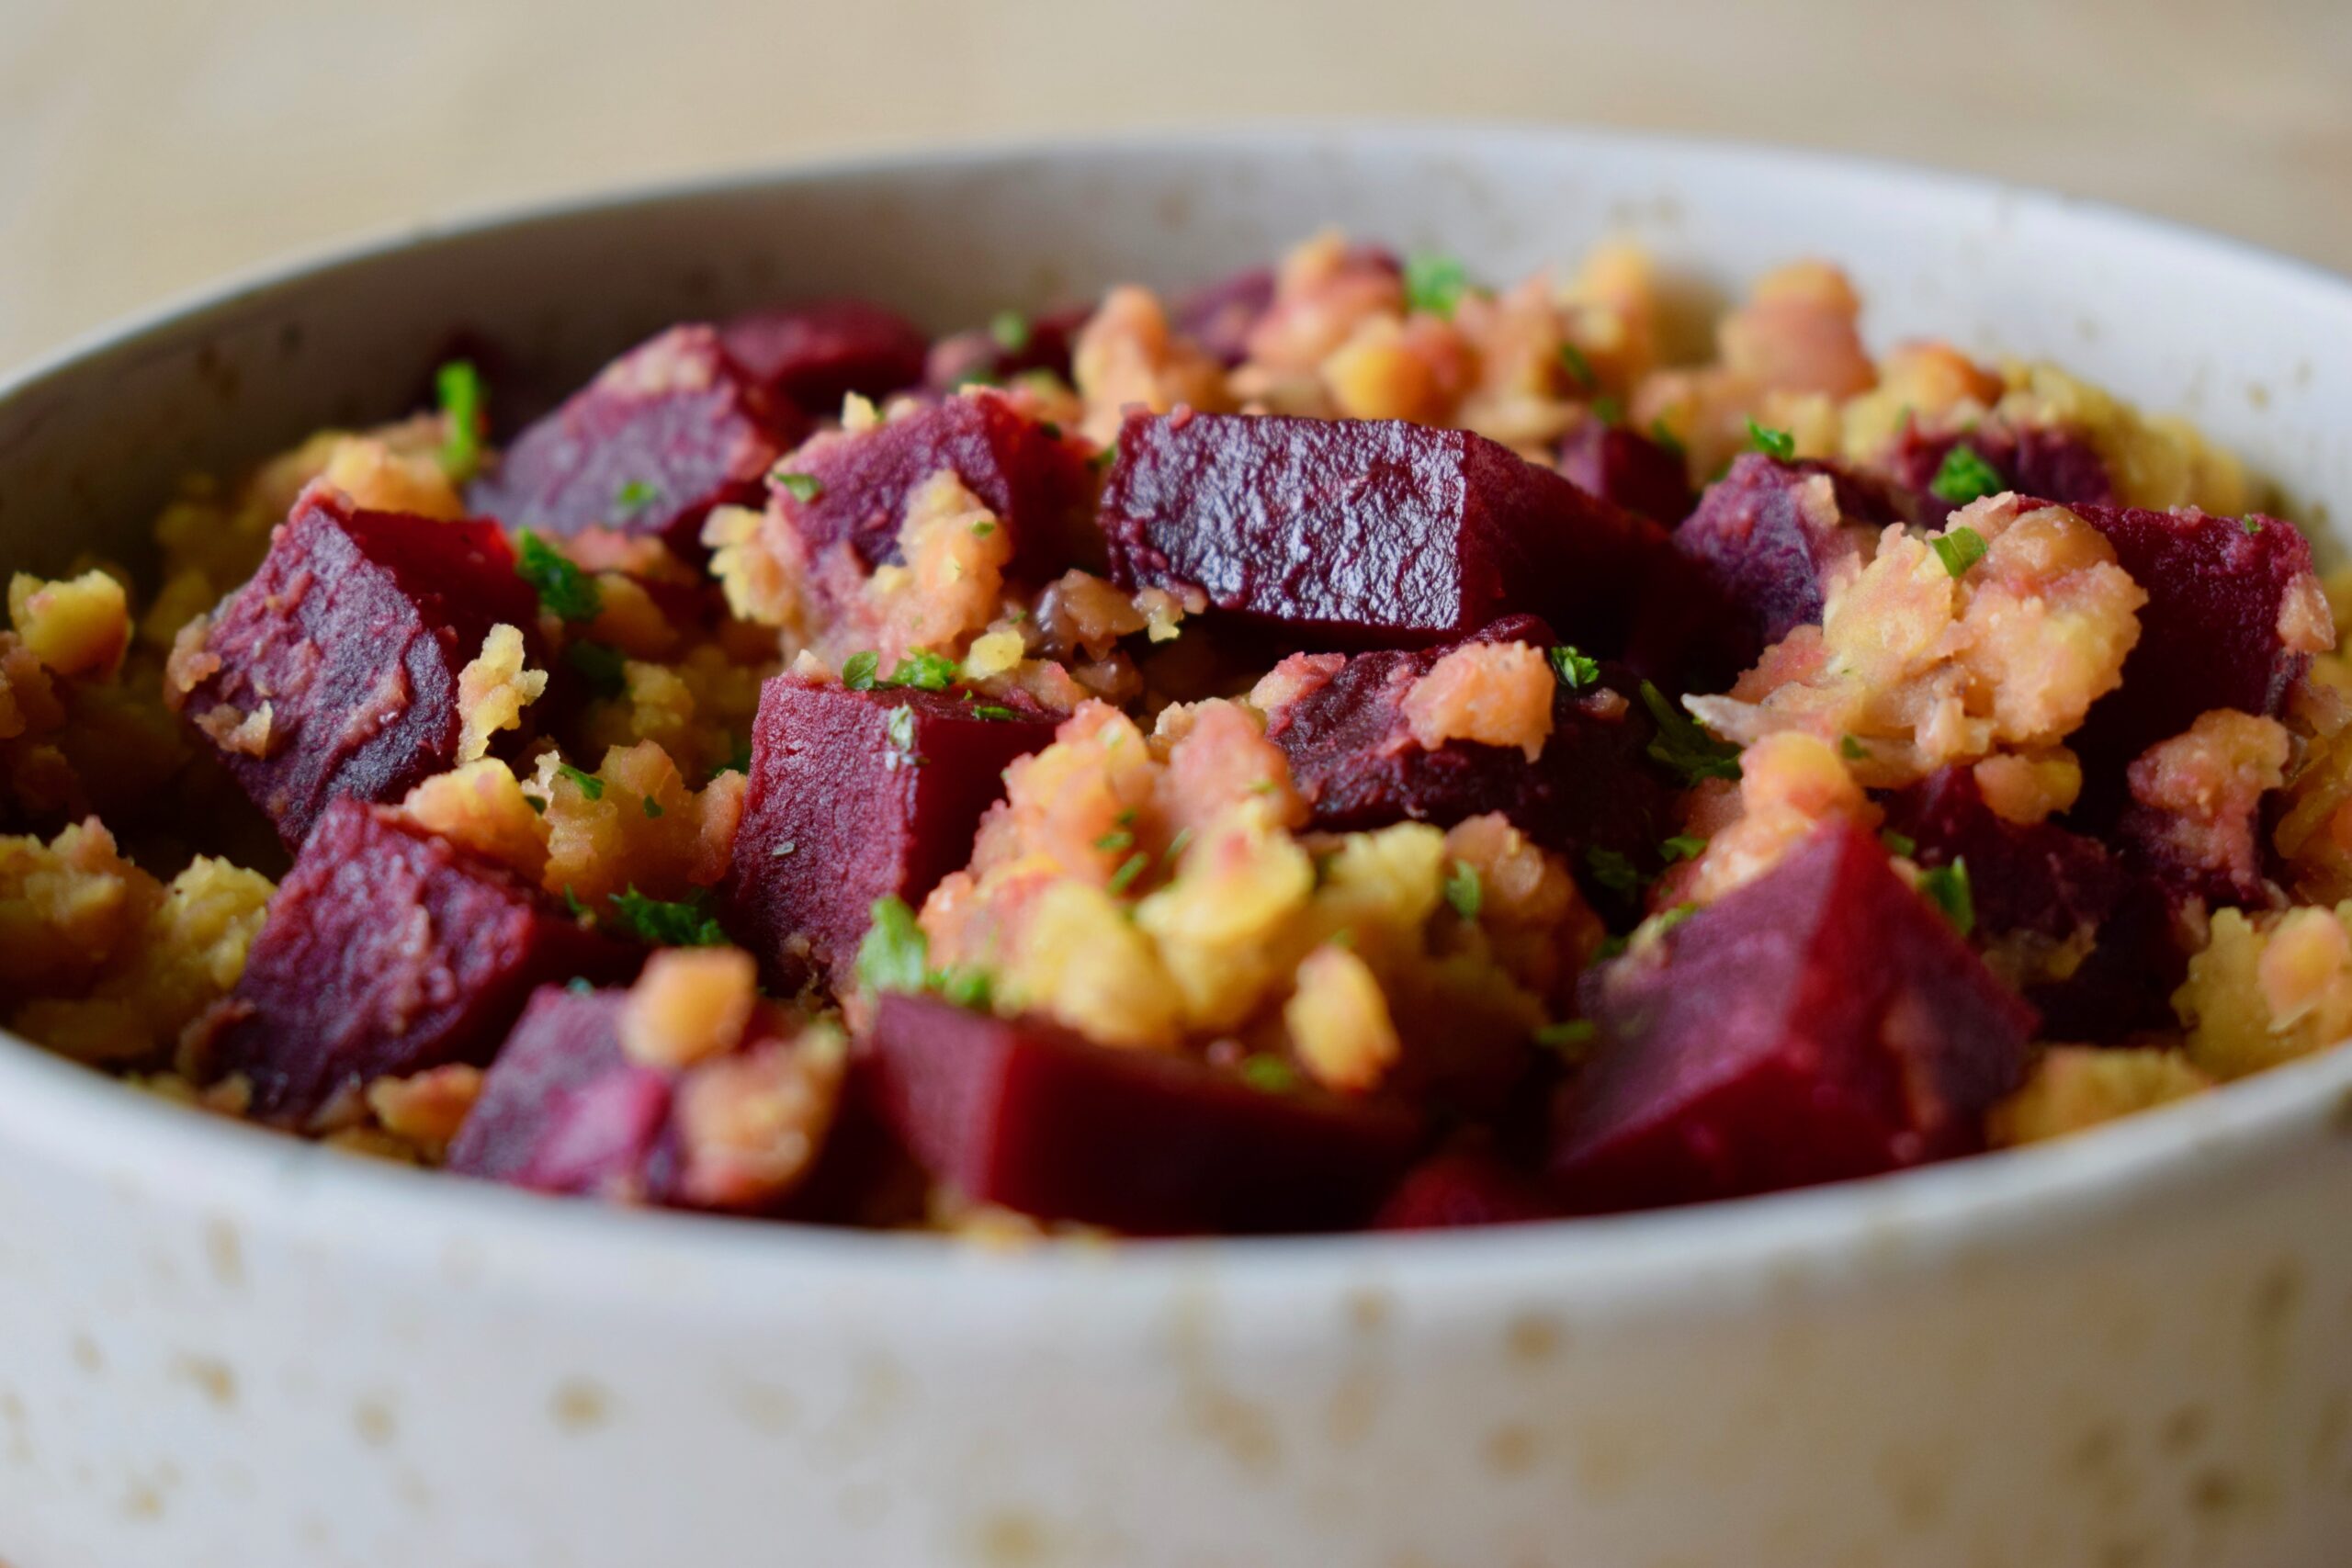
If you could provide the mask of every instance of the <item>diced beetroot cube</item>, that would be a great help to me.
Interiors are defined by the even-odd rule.
[[[2105,461],[2082,435],[2065,429],[2029,425],[2016,428],[1987,420],[1970,432],[1929,437],[1907,423],[1888,460],[1889,472],[1909,499],[1912,520],[1929,528],[1942,528],[1955,505],[1933,493],[1932,485],[1951,450],[1964,442],[2001,479],[2000,488],[2035,498],[2066,503],[2111,504],[2115,498]]]
[[[1046,1019],[1001,1020],[923,996],[887,994],[858,1064],[868,1095],[920,1165],[962,1197],[1046,1218],[1097,1224],[1142,1234],[1306,1229],[1361,1223],[1410,1157],[1419,1136],[1419,1118],[1401,1107],[1345,1101],[1316,1091],[1269,1093],[1187,1056],[1100,1046]]]
[[[814,976],[845,984],[876,899],[892,895],[916,905],[950,871],[967,863],[981,813],[1003,794],[1001,772],[1012,760],[1049,743],[1059,716],[1024,706],[1012,718],[980,716],[981,704],[954,694],[907,690],[856,692],[786,674],[766,682],[756,718],[745,805],[723,891],[729,930],[760,959],[773,984],[790,990]]]
[[[1068,381],[1071,375],[1072,350],[1079,333],[1094,310],[1091,304],[1059,308],[1034,317],[1008,316],[1003,322],[965,331],[940,339],[930,347],[924,376],[925,385],[936,392],[951,392],[974,383],[1001,384],[1025,374],[1043,372]]]
[[[1385,1231],[1451,1229],[1532,1222],[1555,1217],[1560,1213],[1539,1184],[1488,1154],[1470,1152],[1437,1155],[1413,1167],[1385,1201],[1369,1228]]]
[[[1866,1175],[1966,1152],[1981,1146],[1983,1113],[2022,1078],[2035,1012],[1996,981],[1941,913],[1901,881],[1874,837],[1849,823],[1827,826],[1769,873],[1671,929],[1654,950],[1603,967],[1586,981],[1586,1012],[1600,1025],[1600,1046],[1561,1100],[1550,1169],[1564,1200],[1581,1212],[1620,1210],[1740,1195]]]
[[[773,395],[815,415],[836,414],[846,394],[854,392],[876,399],[922,380],[929,342],[901,315],[874,302],[852,298],[746,312],[721,324],[719,337],[728,355]]]
[[[559,986],[537,989],[485,1076],[482,1092],[449,1151],[447,1169],[543,1191],[631,1198],[649,1197],[647,1179],[669,1121],[673,1086],[669,1075],[628,1061],[618,1043],[618,1019],[628,993],[617,990],[572,991]]]
[[[536,985],[576,976],[605,976],[626,973],[636,963],[636,951],[595,935],[511,873],[413,825],[397,812],[345,798],[327,808],[273,898],[238,986],[216,1014],[209,1041],[216,1067],[251,1079],[256,1116],[298,1124],[380,1076],[412,1074],[452,1062],[486,1062]]]
[[[1705,588],[1677,557],[1666,530],[1590,496],[1564,478],[1472,433],[1396,422],[1178,413],[1129,414],[1101,511],[1114,579],[1123,587],[1204,591],[1218,611],[1308,643],[1345,647],[1424,646],[1464,636],[1505,614],[1536,614],[1588,652],[1625,651],[1636,626],[1683,628]]]
[[[2165,1025],[2171,1018],[2168,998],[2185,976],[2186,958],[2173,934],[2170,902],[2153,880],[2129,866],[2097,840],[2050,823],[2024,825],[2007,821],[1986,807],[1971,770],[1948,768],[1885,799],[1887,829],[1913,840],[1917,863],[1932,868],[1965,861],[1979,934],[1992,940],[2024,932],[2061,946],[2087,939],[2094,944],[2065,979],[2029,987],[2027,996],[2043,1014],[2046,1031],[2056,1039],[2098,1041],[2120,1038],[2136,1029]]]
[[[1587,418],[1562,440],[1557,465],[1564,475],[1587,492],[1671,528],[1690,516],[1694,502],[1683,459],[1650,438],[1622,425]]]
[[[1454,648],[1479,642],[1521,642],[1547,649],[1557,641],[1546,625],[1532,615],[1499,620],[1469,638],[1431,649],[1356,654],[1326,682],[1271,710],[1266,734],[1284,753],[1317,828],[1342,831],[1370,829],[1409,818],[1446,828],[1483,812],[1500,811],[1532,839],[1581,863],[1583,852],[1596,847],[1652,863],[1669,822],[1674,791],[1644,758],[1656,728],[1624,672],[1604,665],[1602,682],[1584,692],[1555,691],[1552,734],[1532,763],[1521,749],[1455,739],[1429,751],[1414,738],[1402,704],[1415,682]]]
[[[1736,457],[1725,476],[1707,488],[1694,512],[1673,536],[1675,544],[1736,607],[1747,638],[1746,662],[1799,626],[1821,621],[1831,574],[1860,563],[1878,530],[1900,518],[1890,498],[1866,479],[1825,462],[1781,461],[1757,452]]]
[[[1242,271],[1179,296],[1170,304],[1170,320],[1177,332],[1230,369],[1246,359],[1248,336],[1274,298],[1275,277],[1272,268],[1259,267]]]
[[[495,624],[514,624],[536,645],[537,604],[503,535],[486,522],[447,523],[356,509],[342,493],[319,484],[302,493],[255,575],[215,611],[182,710],[221,741],[220,760],[291,845],[299,845],[331,799],[347,795],[376,802],[396,799],[423,778],[452,767],[463,722],[458,709],[458,679]],[[233,728],[240,716],[265,731],[252,739]]]
[[[950,470],[1012,532],[1017,564],[1043,577],[1102,554],[1089,513],[1095,484],[1088,458],[1074,442],[1027,417],[999,393],[981,391],[950,398],[862,432],[820,434],[791,456],[788,468],[815,482],[808,500],[779,488],[770,502],[813,556],[835,545],[848,544],[866,569],[901,559],[899,538],[910,496],[940,470]]]
[[[2171,512],[2078,504],[2072,509],[2108,537],[2120,564],[2149,597],[2139,612],[2140,639],[2124,663],[2120,686],[2094,705],[2084,725],[2068,742],[2084,762],[2086,788],[2078,814],[2087,820],[2107,821],[2123,800],[2123,769],[2150,746],[2186,731],[2200,714],[2221,707],[2275,716],[2288,690],[2310,664],[2309,649],[2326,636],[2325,601],[2316,582],[2309,544],[2291,524],[2258,514],[2241,520],[2212,516],[2192,508]]]
[[[525,431],[469,491],[469,505],[509,526],[563,536],[605,525],[631,535],[659,536],[682,556],[697,557],[702,521],[716,505],[758,501],[764,475],[801,427],[798,411],[774,401],[761,383],[730,358],[713,327],[688,324],[667,331],[616,359],[560,408]]]

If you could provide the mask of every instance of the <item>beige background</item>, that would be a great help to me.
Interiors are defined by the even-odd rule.
[[[505,200],[822,152],[1005,134],[1348,113],[1578,119],[1848,148],[1993,173],[2177,216],[2352,271],[2352,0],[1710,0],[1608,5],[1519,0],[831,1],[415,0],[367,8],[278,0],[0,0],[0,365],[12,365],[119,314],[274,255]]]

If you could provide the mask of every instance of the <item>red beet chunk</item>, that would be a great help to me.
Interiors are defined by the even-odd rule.
[[[2174,936],[2170,902],[2157,885],[2095,840],[2050,823],[2025,825],[2005,820],[1986,806],[1969,769],[1950,768],[1885,799],[1887,829],[1914,841],[1914,859],[1926,867],[1966,862],[1979,937],[1997,939],[2019,932],[2062,945],[2090,939],[2089,952],[2066,979],[2030,987],[2027,997],[2043,1013],[2045,1032],[2054,1038],[2093,1041],[2117,1039],[2136,1029],[2165,1025],[2171,1019],[2168,998],[2185,976],[2186,958]]]
[[[1538,1184],[1490,1155],[1472,1152],[1437,1155],[1416,1165],[1385,1199],[1370,1227],[1385,1231],[1454,1229],[1536,1221],[1555,1217],[1559,1211]]]
[[[1636,626],[1680,626],[1696,591],[1663,528],[1590,496],[1562,477],[1473,434],[1400,422],[1179,413],[1128,416],[1101,512],[1114,578],[1122,587],[1203,591],[1219,611],[1311,644],[1349,647],[1424,646],[1463,637],[1505,614],[1539,614],[1578,647],[1606,654],[1625,650]]]
[[[512,874],[413,825],[395,812],[345,799],[328,807],[274,897],[239,984],[217,1013],[210,1042],[217,1067],[250,1077],[255,1115],[296,1125],[380,1076],[411,1074],[452,1062],[486,1062],[536,985],[576,976],[612,976],[633,966],[635,952],[594,935]]]
[[[536,990],[484,1079],[483,1091],[449,1151],[447,1169],[547,1192],[641,1198],[649,1196],[647,1178],[669,1122],[671,1076],[628,1061],[618,1043],[618,1018],[627,993],[616,989],[575,993],[560,986]]]
[[[1691,512],[1694,501],[1682,458],[1645,435],[1621,425],[1588,418],[1563,439],[1558,457],[1559,470],[1580,489],[1613,504],[1671,528],[1680,524]]]
[[[967,863],[981,813],[1003,794],[1001,773],[1013,759],[1048,744],[1059,716],[1029,708],[1012,719],[978,716],[978,704],[953,694],[904,690],[857,692],[784,675],[766,682],[754,727],[747,795],[723,894],[729,931],[760,959],[774,984],[791,989],[816,976],[845,984],[876,900],[890,895],[916,904],[949,872]]]
[[[2291,524],[2258,515],[2241,520],[2211,516],[2192,508],[2171,513],[2132,508],[2082,505],[2072,509],[2108,537],[2120,564],[2150,598],[2139,613],[2141,637],[2124,665],[2121,685],[2094,705],[2083,727],[2068,742],[2084,761],[2086,797],[2078,815],[2103,821],[2122,803],[2124,768],[2150,746],[2186,731],[2201,713],[2222,707],[2272,716],[2310,662],[2310,654],[2290,646],[2279,631],[2282,617],[2324,622],[2309,544]]]
[[[1547,649],[1558,640],[1537,617],[1517,616],[1498,621],[1468,639],[1430,649],[1356,654],[1327,682],[1271,712],[1266,734],[1284,753],[1317,828],[1344,831],[1369,829],[1408,819],[1446,827],[1485,812],[1500,811],[1532,839],[1581,863],[1584,851],[1598,847],[1653,863],[1670,818],[1673,792],[1644,757],[1656,730],[1631,679],[1606,666],[1600,688],[1578,694],[1560,687],[1553,699],[1554,731],[1533,763],[1519,749],[1452,739],[1432,752],[1415,740],[1401,705],[1413,683],[1454,648],[1476,642],[1522,642]]]
[[[1093,311],[1091,304],[1060,308],[1032,318],[1012,312],[989,325],[955,333],[937,341],[930,347],[923,378],[926,386],[937,392],[951,392],[972,384],[1001,384],[1025,374],[1045,373],[1068,382],[1071,376],[1073,347],[1077,335]]]
[[[1260,267],[1242,271],[1179,296],[1168,309],[1173,329],[1230,369],[1246,360],[1249,334],[1274,299],[1275,277],[1272,268]]]
[[[1902,883],[1875,839],[1849,824],[1826,828],[1767,874],[1672,929],[1654,951],[1607,966],[1587,980],[1587,1012],[1601,1026],[1600,1048],[1562,1097],[1550,1168],[1564,1199],[1580,1212],[1612,1211],[1747,1194],[1881,1172],[1980,1147],[1983,1113],[2022,1078],[2035,1012],[1996,980],[1940,912]]]
[[[1138,1234],[1315,1229],[1361,1223],[1410,1157],[1419,1135],[1418,1117],[1401,1108],[1345,1101],[1316,1092],[1268,1093],[1187,1056],[1101,1047],[1045,1019],[1001,1020],[925,997],[892,993],[882,998],[874,1032],[864,1044],[859,1069],[877,1111],[931,1177],[967,1198],[1046,1218],[1102,1224]]]
[[[1810,460],[1785,462],[1752,452],[1736,457],[1725,476],[1706,489],[1695,511],[1673,537],[1676,545],[1734,605],[1744,632],[1747,660],[1799,626],[1821,621],[1831,574],[1859,562],[1876,531],[1900,519],[1891,499],[1869,481],[1827,463]],[[1827,479],[1826,491],[1814,481]]]
[[[878,304],[851,297],[748,312],[723,322],[719,333],[725,353],[773,395],[814,414],[831,415],[850,392],[877,398],[921,381],[929,343],[907,319]]]
[[[951,398],[862,432],[820,435],[792,455],[788,467],[814,481],[815,491],[808,501],[779,488],[770,504],[796,532],[811,556],[845,543],[868,569],[901,559],[898,540],[910,496],[936,473],[948,468],[1012,534],[1018,564],[1043,577],[1101,555],[1089,513],[1094,479],[1087,458],[1071,440],[1024,415],[999,394],[984,391]]]
[[[718,333],[707,325],[673,328],[623,355],[555,412],[526,430],[469,491],[469,504],[508,526],[562,536],[605,525],[631,535],[658,536],[682,555],[695,556],[703,520],[716,505],[758,501],[764,475],[801,425],[797,411],[775,402],[762,385],[724,351]]]
[[[2114,502],[2113,485],[2103,459],[2081,434],[2060,428],[2030,425],[2013,428],[1988,419],[1968,433],[1928,437],[1907,423],[1887,462],[1891,477],[1908,497],[1912,520],[1929,528],[1942,528],[1955,506],[1935,494],[1931,487],[1951,452],[1964,442],[2000,479],[1999,488],[2057,502],[2105,505]]]
[[[224,708],[250,716],[268,705],[267,733],[256,756],[248,745],[221,749],[220,760],[290,844],[299,846],[330,800],[346,795],[370,801],[395,800],[423,778],[453,766],[460,729],[457,678],[496,623],[514,624],[535,642],[537,607],[533,591],[516,576],[513,549],[495,527],[484,523],[448,523],[355,509],[341,493],[321,484],[304,491],[254,576],[214,612],[203,650],[214,665],[187,694],[182,711],[199,720]]]

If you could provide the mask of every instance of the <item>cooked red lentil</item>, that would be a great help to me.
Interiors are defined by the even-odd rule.
[[[1019,1234],[1042,1223],[1138,1233],[1468,1224],[1683,1202],[1843,1179],[2075,1132],[2329,1046],[2352,1031],[2352,687],[2309,547],[2225,452],[2047,364],[1985,364],[1940,341],[1869,351],[1849,279],[1810,260],[1763,276],[1690,364],[1652,262],[1622,243],[1508,288],[1325,234],[1265,268],[1166,299],[1141,287],[932,342],[879,305],[839,300],[677,327],[630,351],[537,423],[494,431],[471,369],[443,368],[440,412],[311,440],[229,485],[191,479],[156,524],[164,572],[143,596],[112,565],[10,584],[0,672],[0,1005],[17,1033],[159,1093],[347,1147],[547,1191],[813,1222]]]

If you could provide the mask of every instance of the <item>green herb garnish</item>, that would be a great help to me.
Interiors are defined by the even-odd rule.
[[[616,496],[616,508],[625,515],[634,513],[653,501],[658,493],[657,487],[650,481],[639,479],[630,479],[618,486]]]
[[[1662,416],[1652,419],[1648,433],[1651,440],[1671,456],[1679,459],[1687,458],[1687,450],[1684,444]]]
[[[1948,450],[1928,487],[1932,494],[1953,506],[1963,506],[1984,496],[1996,493],[2007,487],[2001,475],[1969,443],[1960,442]]]
[[[1881,832],[1880,837],[1882,842],[1891,854],[1905,857],[1915,855],[1917,847],[1915,840],[1909,836],[1889,829]]]
[[[1708,840],[1692,835],[1676,835],[1664,840],[1660,847],[1663,857],[1669,863],[1695,859],[1705,850]]]
[[[1443,896],[1456,915],[1464,921],[1477,921],[1483,906],[1483,884],[1478,871],[1465,861],[1455,860],[1448,872],[1443,884]]]
[[[2258,535],[2263,532],[2263,521],[2258,517],[2250,515],[2242,520],[2242,530],[2248,535]]]
[[[590,573],[527,529],[518,535],[516,574],[533,588],[544,608],[568,623],[593,620],[602,610],[601,588]]]
[[[823,484],[814,476],[807,473],[776,471],[770,474],[773,484],[802,504],[812,503],[823,494]]]
[[[1298,1072],[1286,1061],[1272,1054],[1260,1053],[1245,1057],[1239,1066],[1239,1076],[1252,1089],[1270,1094],[1286,1094],[1299,1088]]]
[[[851,691],[865,691],[873,689],[876,684],[879,656],[877,652],[867,650],[851,654],[843,661],[840,671],[842,686]]]
[[[1589,1043],[1597,1037],[1598,1029],[1591,1020],[1575,1019],[1544,1025],[1536,1030],[1533,1037],[1536,1043],[1542,1047],[1566,1052]]]
[[[1095,840],[1094,847],[1099,851],[1109,852],[1124,852],[1134,848],[1135,836],[1131,829],[1121,828],[1105,833]]]
[[[1008,309],[999,311],[991,317],[988,328],[989,335],[1000,348],[1009,354],[1020,354],[1033,342],[1034,329],[1029,318],[1020,311]]]
[[[1946,865],[1921,872],[1917,889],[1939,908],[1963,936],[1972,934],[1975,922],[1972,887],[1964,858],[1957,858]]]
[[[609,698],[620,694],[626,686],[626,657],[621,650],[608,644],[592,640],[582,640],[570,643],[563,651],[566,662],[584,678],[594,695]]]
[[[1588,851],[1586,860],[1594,880],[1606,889],[1621,894],[1631,895],[1642,886],[1643,879],[1632,862],[1621,852],[1600,847],[1595,847]]]
[[[1130,856],[1116,868],[1110,879],[1107,888],[1114,894],[1124,894],[1135,882],[1148,866],[1149,857],[1140,851]]]
[[[644,817],[650,819],[658,819],[664,816],[664,809],[651,794],[643,796],[641,804]]]
[[[1928,542],[1951,577],[1960,579],[1987,553],[1988,546],[1983,536],[1971,527],[1962,525],[1951,528],[1942,535],[1929,538]]]
[[[609,900],[622,926],[648,943],[673,947],[726,945],[728,937],[707,909],[708,893],[698,890],[684,900],[665,901],[644,897],[632,886]]]
[[[437,396],[447,427],[438,459],[446,475],[460,484],[471,479],[481,468],[484,419],[484,391],[479,373],[470,361],[458,360],[441,365],[435,375]]]
[[[992,977],[984,970],[977,968],[950,968],[938,972],[933,977],[933,985],[943,998],[958,1007],[973,1010],[989,1010],[993,998]]]
[[[1451,318],[1468,287],[1466,269],[1458,259],[1442,254],[1423,254],[1408,258],[1404,268],[1404,284],[1408,310]]]
[[[1795,453],[1795,441],[1792,433],[1761,425],[1751,416],[1746,422],[1752,448],[1777,460],[1785,461],[1793,459]]]
[[[872,903],[870,927],[860,942],[854,966],[859,985],[875,991],[920,991],[925,987],[928,971],[928,942],[908,904],[895,896],[887,896]]]
[[[1563,367],[1578,385],[1589,389],[1598,387],[1598,377],[1587,355],[1573,342],[1562,342],[1558,351],[1558,358]]]
[[[568,763],[560,763],[556,770],[559,774],[571,781],[586,799],[593,802],[602,799],[606,783],[599,777]]]
[[[1600,672],[1598,661],[1583,654],[1572,646],[1554,646],[1548,649],[1547,658],[1559,682],[1568,690],[1580,690],[1598,682]]]
[[[910,688],[935,692],[946,689],[955,679],[958,668],[956,661],[933,651],[918,650],[902,657],[889,676],[873,683],[883,688]]]
[[[995,705],[978,705],[972,708],[974,716],[985,720],[1002,721],[1018,719],[1021,716],[1013,709]]]
[[[1713,778],[1734,780],[1740,778],[1739,749],[1713,736],[1649,682],[1642,682],[1639,692],[1657,730],[1645,750],[1651,759],[1680,773],[1689,784]]]
[[[1871,755],[1868,748],[1856,737],[1849,734],[1840,737],[1839,749],[1841,756],[1849,761],[1868,760]]]

